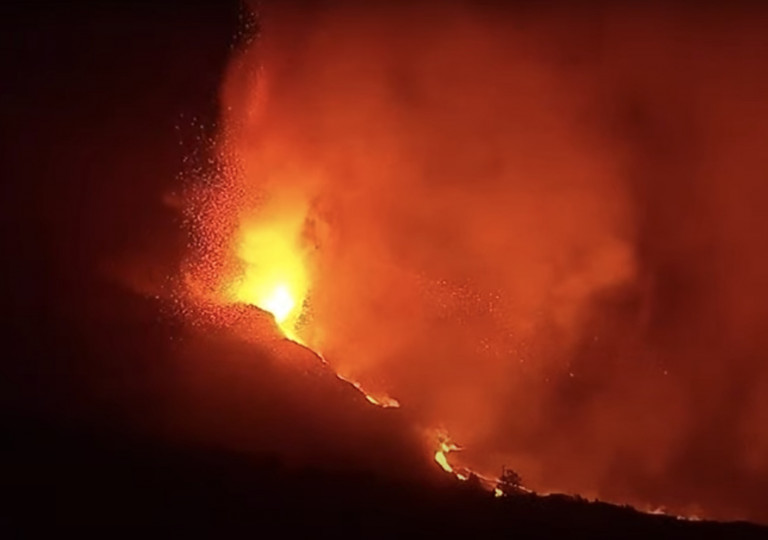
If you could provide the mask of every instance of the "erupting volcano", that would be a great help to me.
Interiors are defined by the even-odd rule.
[[[36,525],[108,535],[128,524],[222,537],[278,531],[284,536],[397,537],[416,531],[431,537],[667,537],[720,531],[726,537],[765,537],[763,526],[722,520],[768,523],[768,282],[766,153],[761,142],[768,139],[768,8],[736,0],[725,5],[489,2],[466,0],[233,2],[7,4],[0,19],[6,75],[1,103],[8,134],[3,204],[6,316],[0,398],[9,454],[2,474],[10,499],[0,521],[27,538]]]
[[[696,234],[675,216],[682,188],[656,187],[655,169],[674,185],[684,168],[664,160],[664,120],[635,102],[656,91],[655,49],[634,47],[653,26],[652,13],[619,36],[610,32],[631,16],[621,11],[606,13],[606,32],[594,38],[589,22],[566,24],[567,14],[492,17],[493,9],[447,4],[364,8],[343,4],[301,10],[275,7],[261,10],[260,35],[233,55],[221,92],[221,123],[214,149],[219,166],[193,194],[189,214],[198,240],[186,276],[193,303],[203,297],[217,305],[248,304],[271,313],[285,337],[312,350],[339,378],[348,381],[375,405],[397,408],[424,437],[425,452],[445,471],[465,480],[471,473],[493,488],[499,473],[511,465],[533,491],[573,493],[647,507],[665,506],[680,514],[706,513],[728,498],[712,487],[700,498],[687,456],[699,455],[701,463],[740,452],[739,445],[764,444],[762,436],[732,428],[733,448],[712,441],[707,422],[692,403],[729,391],[707,391],[706,375],[688,375],[693,358],[705,358],[695,372],[713,374],[719,361],[692,329],[714,328],[712,321],[738,316],[740,292],[713,267]],[[566,59],[567,44],[593,40],[614,44],[580,63]],[[718,181],[704,181],[689,212],[693,221],[711,217],[706,189],[717,197]],[[697,285],[677,275],[696,266],[720,286],[679,293]],[[626,116],[627,130],[619,131],[600,115],[612,107]],[[653,33],[660,51],[678,34]],[[754,471],[766,471],[760,452],[752,453]],[[702,299],[712,310],[695,309],[686,295]],[[733,473],[747,479],[757,474],[734,464]],[[678,56],[656,67],[673,73]],[[725,215],[712,221],[742,230]],[[688,100],[673,92],[668,101],[681,106]],[[766,485],[761,479],[750,484],[756,494]],[[689,29],[691,43],[698,43],[696,29]],[[718,423],[715,405],[705,407]],[[734,310],[716,311],[723,301]],[[707,79],[705,67],[694,76]]]
[[[14,1],[3,7],[3,118],[10,121],[4,198],[7,316],[0,412],[11,441],[2,473],[11,500],[0,519],[27,538],[35,524],[63,530],[98,527],[100,537],[128,524],[179,524],[182,535],[241,536],[276,531],[299,538],[324,530],[336,537],[399,537],[417,530],[439,538],[618,536],[653,538],[720,531],[729,537],[766,535],[761,525],[715,521],[768,522],[768,213],[765,142],[768,138],[768,8],[737,0],[726,4],[504,3],[466,0],[233,2],[48,5]]]

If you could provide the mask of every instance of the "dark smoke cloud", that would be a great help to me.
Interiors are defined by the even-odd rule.
[[[312,9],[280,5],[262,10],[264,35],[234,60],[224,88],[225,154],[235,154],[253,191],[278,200],[310,198],[323,225],[307,336],[340,371],[397,397],[418,423],[443,427],[466,449],[461,459],[479,470],[496,474],[503,464],[514,466],[535,490],[560,490],[707,515],[768,520],[763,503],[768,492],[768,370],[765,363],[768,277],[766,200],[768,95],[766,15],[739,6],[731,9],[580,8],[512,9],[456,3],[388,5],[321,4]]]

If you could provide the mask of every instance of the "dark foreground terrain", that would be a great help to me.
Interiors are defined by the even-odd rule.
[[[559,497],[518,496],[496,499],[486,492],[465,484],[436,487],[395,482],[370,474],[343,473],[317,469],[284,467],[279,460],[162,445],[123,434],[90,431],[80,428],[26,423],[15,428],[10,453],[4,459],[3,483],[6,496],[2,525],[5,537],[26,537],[68,531],[111,537],[134,533],[224,537],[247,534],[269,537],[298,534],[343,537],[390,537],[411,532],[426,537],[460,537],[505,536],[517,538],[767,538],[768,529],[742,523],[725,524],[681,521],[670,517],[643,515],[631,509]]]

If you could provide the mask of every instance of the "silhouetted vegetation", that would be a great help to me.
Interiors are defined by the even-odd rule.
[[[522,479],[517,472],[507,467],[503,467],[501,475],[498,482],[497,487],[504,495],[509,495],[522,493]]]

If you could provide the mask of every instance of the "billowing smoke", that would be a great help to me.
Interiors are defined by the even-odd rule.
[[[765,248],[768,156],[761,147],[768,138],[768,41],[764,15],[741,11],[579,8],[515,9],[454,3],[350,4],[260,8],[262,35],[234,58],[222,92],[222,156],[238,170],[222,187],[238,193],[230,218],[239,223],[303,211],[312,274],[300,336],[342,374],[396,398],[417,425],[442,428],[466,450],[456,456],[462,463],[491,475],[510,465],[537,491],[561,491],[714,517],[745,517],[768,521],[764,502],[768,493],[768,332],[768,259]]]

